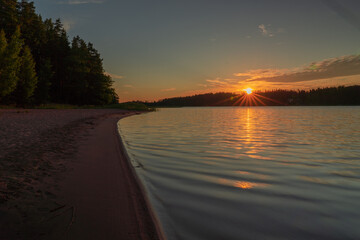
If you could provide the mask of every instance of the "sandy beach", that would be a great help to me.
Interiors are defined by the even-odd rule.
[[[163,239],[162,232],[153,214],[141,185],[130,164],[122,147],[116,124],[119,119],[137,113],[121,110],[102,109],[100,110],[91,109],[87,110],[0,110],[0,239]]]

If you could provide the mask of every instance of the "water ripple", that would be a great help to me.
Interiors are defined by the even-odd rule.
[[[356,239],[360,239],[360,167],[360,107],[278,107],[228,108],[195,108],[167,109],[123,119],[119,122],[119,129],[130,157],[142,166],[136,170],[143,181],[162,224],[169,239]]]

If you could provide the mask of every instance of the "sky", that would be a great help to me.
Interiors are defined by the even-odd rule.
[[[360,84],[360,1],[355,0],[130,0],[34,0],[37,12],[44,18],[61,19],[70,38],[78,35],[85,40],[92,43],[102,56],[105,70],[115,81],[114,86],[120,98],[120,102],[135,100],[151,101],[169,97],[182,96],[211,92],[239,92],[248,87],[258,90],[285,89],[308,89],[312,88]]]

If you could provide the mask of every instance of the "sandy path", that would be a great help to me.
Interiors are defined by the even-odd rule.
[[[82,142],[76,159],[72,166],[74,171],[70,171],[64,183],[64,198],[67,204],[74,208],[76,213],[75,220],[67,234],[66,239],[158,239],[155,228],[148,213],[147,207],[137,182],[133,176],[127,160],[123,154],[119,140],[116,124],[120,117],[116,115],[112,115],[101,122],[86,140]]]

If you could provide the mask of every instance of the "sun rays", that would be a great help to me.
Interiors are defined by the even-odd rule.
[[[218,102],[218,105],[221,105],[225,103],[231,101],[232,103],[233,101],[232,106],[259,106],[278,105],[286,105],[286,104],[277,100],[264,96],[260,93],[258,93],[252,89],[251,88],[247,88],[242,90],[244,91],[240,94],[231,98],[222,100],[223,101]]]

